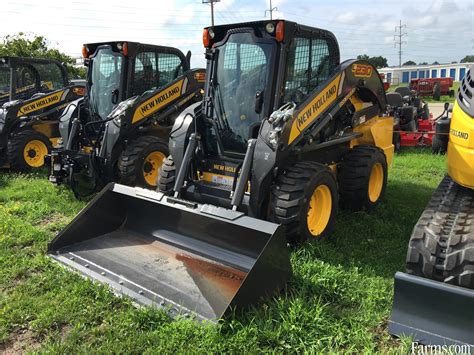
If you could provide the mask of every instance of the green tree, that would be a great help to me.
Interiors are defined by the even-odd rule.
[[[474,62],[474,55],[467,55],[462,59],[461,59],[460,63]]]
[[[389,66],[388,65],[388,63],[387,58],[380,56],[369,57],[368,55],[364,54],[362,55],[358,55],[357,58],[359,60],[364,60],[368,61],[374,66],[377,68],[381,68]]]
[[[431,64],[434,65],[438,65],[441,64],[437,61],[435,61]]]
[[[403,62],[403,66],[414,65],[416,65],[416,62],[410,60],[408,61],[404,63]]]
[[[37,35],[29,36],[22,32],[18,33],[13,35],[8,35],[2,38],[0,42],[0,56],[17,56],[43,58],[55,59],[65,64],[69,75],[72,78],[84,78],[86,73],[86,68],[76,68],[72,65],[76,63],[73,58],[55,48],[52,48],[49,41],[45,37]]]
[[[428,63],[426,62],[420,62],[419,65],[428,65]]]

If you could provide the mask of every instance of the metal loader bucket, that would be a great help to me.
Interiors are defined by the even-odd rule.
[[[278,225],[246,216],[242,213],[207,205],[171,203],[166,196],[152,191],[110,183],[50,244],[48,250],[49,256],[91,278],[110,285],[117,292],[131,297],[141,304],[154,305],[168,309],[172,313],[193,313],[198,319],[217,320],[226,314],[231,307],[243,307],[254,303],[263,296],[268,296],[283,288],[291,273],[288,250],[282,228]]]
[[[398,336],[412,336],[415,341],[423,344],[440,345],[470,345],[474,351],[474,290],[469,289],[403,273],[397,272],[395,276],[394,300],[391,318],[389,322],[389,333]]]

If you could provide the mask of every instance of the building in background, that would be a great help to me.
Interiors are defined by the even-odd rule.
[[[460,81],[465,75],[468,70],[474,63],[455,63],[451,64],[427,65],[413,65],[398,67],[389,67],[378,69],[379,73],[384,73],[386,79],[391,85],[408,84],[411,79],[436,78],[444,78],[451,77],[455,81]]]

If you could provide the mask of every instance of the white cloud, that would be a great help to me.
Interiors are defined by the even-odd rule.
[[[319,2],[312,0],[273,0],[273,5],[279,8],[274,14],[274,18],[287,18],[306,25],[327,29],[335,33],[339,41],[344,58],[354,57],[364,51],[370,55],[386,56],[391,64],[398,63],[397,49],[392,46],[395,26],[399,24],[400,19],[407,24],[408,42],[403,48],[405,60],[446,62],[459,59],[472,52],[473,16],[474,2],[463,0],[393,0],[375,1],[371,0]],[[184,52],[191,48],[193,54],[193,65],[204,66],[201,33],[202,27],[210,24],[210,10],[208,5],[203,5],[201,0],[136,1],[122,0],[75,0],[71,1],[55,0],[25,0],[7,1],[2,2],[2,20],[0,24],[0,37],[18,32],[31,32],[43,35],[68,54],[80,55],[82,43],[117,40],[130,40],[178,47]],[[268,0],[223,0],[215,5],[216,24],[250,21],[264,19],[264,12],[269,6]]]

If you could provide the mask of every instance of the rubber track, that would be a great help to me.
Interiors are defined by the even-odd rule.
[[[427,207],[421,216],[412,233],[407,254],[407,273],[416,275],[448,283],[470,288],[474,288],[474,191],[463,187],[455,183],[450,177],[446,176],[435,191]]]

